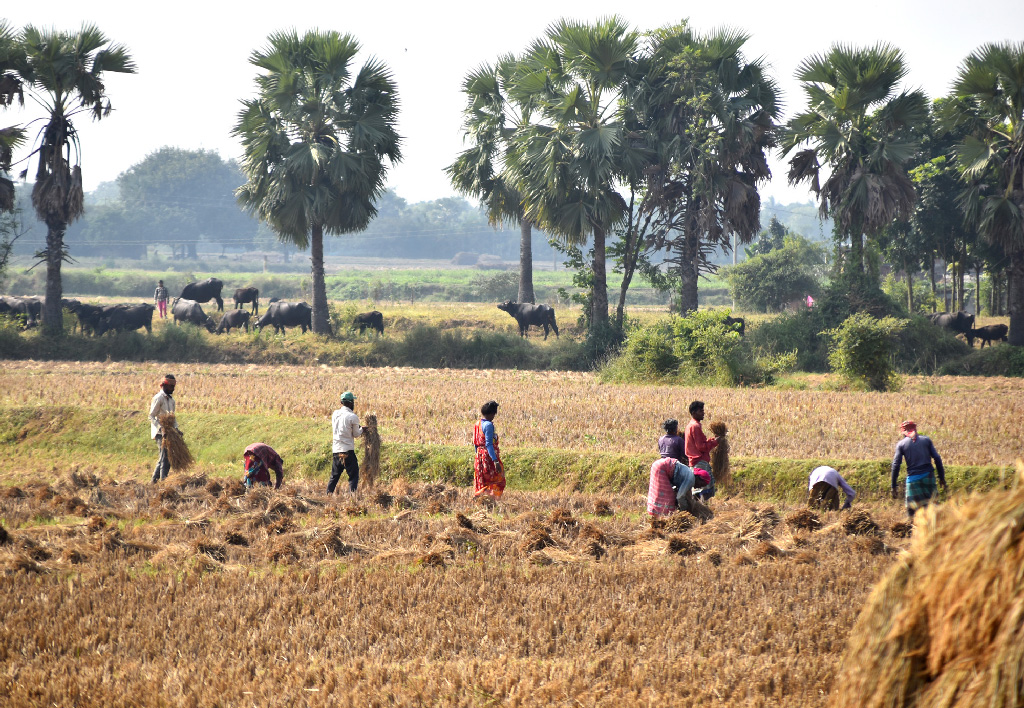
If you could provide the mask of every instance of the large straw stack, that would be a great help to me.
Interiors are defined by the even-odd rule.
[[[374,485],[380,469],[380,438],[377,427],[377,418],[373,413],[366,416],[363,435],[364,447],[364,457],[360,472],[360,476],[365,486],[370,487]]]
[[[194,465],[195,461],[188,448],[181,433],[177,428],[174,414],[164,413],[159,416],[162,436],[162,445],[168,454],[168,459],[171,469],[181,472],[187,471]]]
[[[1024,705],[1024,483],[1024,464],[1018,462],[1019,478],[1014,489],[975,496],[958,509],[951,504],[929,506],[919,513],[911,549],[874,589],[853,630],[841,677],[837,678],[831,706],[879,708],[998,706],[1004,708]]]
[[[712,472],[716,485],[726,488],[730,486],[732,481],[731,470],[729,458],[730,450],[730,444],[727,435],[728,430],[726,424],[722,421],[715,421],[710,424],[711,431],[718,441],[718,445],[710,452],[710,459]]]

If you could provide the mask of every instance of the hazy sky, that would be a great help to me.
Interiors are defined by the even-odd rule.
[[[911,69],[907,84],[936,97],[946,93],[961,59],[984,42],[1024,39],[1024,1],[992,0],[983,3],[915,0],[768,3],[739,0],[701,3],[577,1],[549,2],[310,2],[306,0],[237,3],[180,1],[167,3],[50,0],[44,3],[8,3],[0,15],[17,27],[29,24],[75,30],[84,21],[96,23],[111,39],[127,45],[139,68],[136,75],[111,75],[107,86],[116,112],[96,125],[84,117],[78,124],[83,148],[83,174],[87,191],[107,181],[162,146],[216,150],[225,158],[239,157],[240,145],[229,136],[242,98],[253,96],[255,68],[248,63],[250,52],[265,45],[268,34],[278,29],[331,29],[354,34],[364,47],[364,57],[375,55],[391,67],[399,89],[404,160],[390,175],[390,187],[411,202],[453,195],[442,169],[462,150],[460,82],[469,70],[506,52],[519,52],[560,16],[590,20],[616,12],[642,31],[688,18],[698,32],[728,25],[749,32],[746,57],[765,56],[782,88],[787,118],[805,104],[793,74],[801,60],[838,42],[859,45],[885,41],[902,48]],[[773,159],[774,180],[762,193],[784,201],[809,199],[809,191],[786,186],[784,165]],[[37,116],[27,106],[24,113],[12,111],[0,118],[2,124]]]

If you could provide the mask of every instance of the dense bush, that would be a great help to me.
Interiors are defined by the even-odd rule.
[[[852,382],[864,383],[870,390],[885,391],[897,387],[898,379],[892,365],[897,348],[896,335],[905,328],[907,322],[893,317],[877,318],[861,311],[852,315],[838,328],[827,330],[823,333],[830,339],[829,362],[833,370]]]
[[[1024,376],[1024,348],[1000,344],[971,352],[967,355],[944,364],[939,370],[940,374],[955,375],[1012,376],[1019,377]]]
[[[810,294],[817,297],[820,291],[821,267],[824,263],[824,248],[799,236],[786,236],[783,247],[753,257],[742,263],[724,269],[724,276],[728,283],[731,294],[740,308],[748,311],[765,312],[779,311],[788,303]]]

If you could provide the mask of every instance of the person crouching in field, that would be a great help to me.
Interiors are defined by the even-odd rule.
[[[351,391],[345,391],[341,397],[342,407],[332,413],[332,471],[327,490],[328,495],[334,493],[343,469],[347,472],[350,492],[356,493],[359,479],[359,466],[355,451],[354,439],[361,436],[364,431],[359,422],[358,416],[354,413],[355,397]]]
[[[679,460],[685,460],[685,442],[682,436],[678,435],[678,421],[675,419],[668,419],[661,425],[666,434],[659,439],[658,443],[659,453],[662,458],[670,457]]]
[[[243,454],[245,475],[243,479],[245,486],[249,489],[258,484],[264,486],[271,486],[270,470],[274,471],[276,476],[275,489],[280,489],[283,482],[283,460],[273,448],[261,442],[257,442],[247,447]]]
[[[174,374],[167,374],[160,383],[160,391],[152,398],[149,414],[149,418],[151,422],[151,439],[156,441],[160,453],[151,480],[154,483],[166,478],[170,469],[170,464],[167,450],[163,445],[163,437],[160,416],[164,414],[174,415],[175,411],[175,402],[172,396],[176,385],[176,380]]]
[[[836,469],[828,466],[819,466],[810,473],[809,483],[808,506],[834,511],[839,509],[839,493],[840,489],[846,495],[842,510],[850,509],[856,493],[839,473]]]
[[[935,479],[936,470],[939,482],[944,492],[947,488],[942,460],[930,438],[918,434],[916,423],[910,419],[901,423],[901,431],[905,437],[897,443],[891,469],[891,494],[894,499],[898,497],[897,485],[900,467],[905,458],[907,466],[905,501],[908,515],[912,522],[916,510],[930,504],[937,494]],[[935,469],[931,464],[935,460]]]
[[[678,510],[692,512],[695,502],[692,492],[695,481],[694,471],[675,458],[663,456],[652,464],[650,471],[647,505],[648,514],[654,517],[667,516]]]
[[[710,452],[719,444],[716,438],[707,439],[703,431],[701,423],[705,416],[705,404],[701,401],[693,401],[688,409],[692,419],[685,430],[684,443],[686,458],[696,477],[695,486],[702,488],[695,496],[702,501],[706,501],[715,495],[715,486],[710,463]]]
[[[499,443],[493,421],[498,409],[498,403],[492,400],[481,406],[481,417],[475,424],[473,435],[476,453],[474,465],[474,496],[490,496],[496,499],[501,497],[506,485],[506,480],[502,460],[501,462]]]

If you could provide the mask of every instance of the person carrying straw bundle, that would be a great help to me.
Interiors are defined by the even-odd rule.
[[[696,478],[695,486],[701,489],[695,496],[702,501],[706,501],[715,495],[715,483],[710,462],[710,453],[720,442],[715,438],[707,439],[703,431],[701,423],[705,416],[705,405],[703,401],[693,401],[688,409],[692,419],[685,430],[684,442],[686,459]]]
[[[937,470],[938,481],[944,492],[947,488],[942,460],[930,438],[918,434],[916,422],[908,419],[899,426],[904,437],[897,445],[891,468],[891,492],[893,499],[898,498],[897,486],[901,464],[905,458],[907,466],[906,489],[905,497],[908,516],[912,522],[917,510],[931,503],[937,495],[935,476]],[[936,463],[933,469],[932,460]]]
[[[149,414],[149,418],[151,422],[151,439],[156,441],[159,452],[158,459],[152,477],[152,484],[167,478],[171,466],[167,447],[164,443],[165,434],[164,422],[170,422],[174,430],[180,434],[174,419],[175,409],[175,402],[172,396],[176,385],[176,380],[174,374],[166,374],[160,384],[160,390],[152,399]]]
[[[498,440],[493,421],[498,409],[498,403],[492,400],[481,406],[481,418],[475,423],[473,436],[476,453],[474,464],[474,497],[489,496],[497,499],[501,497],[506,486],[506,480]]]

